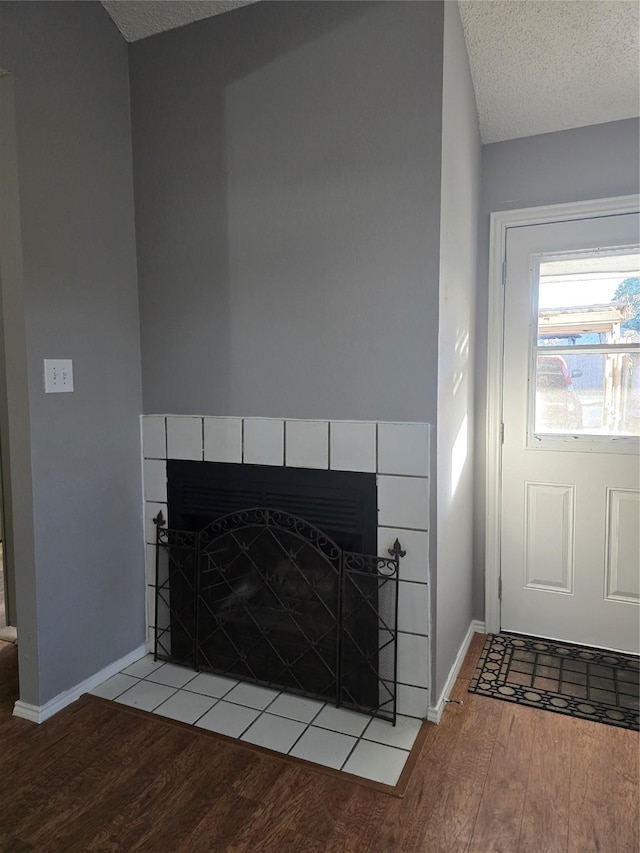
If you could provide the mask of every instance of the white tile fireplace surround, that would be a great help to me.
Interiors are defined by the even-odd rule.
[[[144,476],[147,605],[148,637],[153,649],[155,574],[155,527],[153,519],[161,509],[167,518],[167,459],[202,461],[376,473],[378,495],[378,555],[385,555],[397,537],[407,553],[400,563],[398,603],[398,711],[401,715],[425,719],[429,703],[429,596],[428,573],[430,481],[429,476],[429,424],[351,421],[293,420],[284,419],[149,415],[142,417],[142,437]]]

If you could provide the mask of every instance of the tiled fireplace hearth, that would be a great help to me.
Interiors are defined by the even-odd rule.
[[[406,423],[151,415],[142,417],[144,473],[147,609],[149,642],[153,648],[155,601],[155,548],[156,530],[153,520],[161,509],[167,518],[167,459],[336,471],[372,473],[376,475],[378,500],[377,554],[385,555],[397,537],[407,553],[401,563],[398,590],[398,714],[424,719],[429,703],[429,589],[428,583],[429,471],[429,425],[424,423]]]

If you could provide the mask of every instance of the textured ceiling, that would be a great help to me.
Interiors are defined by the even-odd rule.
[[[102,4],[111,16],[126,41],[131,42],[202,19],[253,3],[257,0],[101,0]]]
[[[639,116],[640,103],[639,42],[640,25],[638,0],[460,0],[459,4],[474,83],[482,140],[487,143]],[[132,41],[246,5],[256,0],[103,0],[104,6],[127,41]]]
[[[639,6],[637,0],[462,0],[459,4],[471,66],[483,142],[492,142],[639,116]]]

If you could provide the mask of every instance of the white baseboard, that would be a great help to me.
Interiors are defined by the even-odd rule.
[[[472,620],[449,673],[441,694],[436,704],[428,708],[426,719],[431,722],[439,723],[443,713],[445,706],[470,645],[474,633],[485,633],[485,623],[478,620]]]
[[[83,681],[79,684],[60,694],[43,705],[39,706],[18,700],[14,706],[13,715],[39,724],[48,719],[61,710],[75,701],[82,695],[88,692],[101,683],[146,655],[148,651],[148,646],[146,642],[133,651]]]

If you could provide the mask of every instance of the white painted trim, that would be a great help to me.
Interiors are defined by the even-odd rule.
[[[431,722],[435,723],[439,723],[445,707],[469,648],[472,638],[475,633],[485,633],[485,623],[478,620],[472,620],[451,668],[447,678],[442,692],[436,704],[428,708],[426,719]]]
[[[19,700],[14,705],[13,715],[39,724],[51,717],[75,701],[82,695],[88,692],[101,683],[137,661],[148,653],[148,643],[145,643],[123,657],[83,681],[79,684],[60,694],[42,706],[38,706]]]
[[[501,525],[501,455],[500,425],[502,418],[503,343],[504,339],[503,317],[504,310],[503,269],[506,257],[506,237],[508,228],[637,212],[640,207],[640,195],[634,195],[496,212],[491,213],[488,293],[487,384],[486,437],[485,544],[485,621],[487,632],[498,633],[500,629],[500,606],[498,588],[500,572]]]

